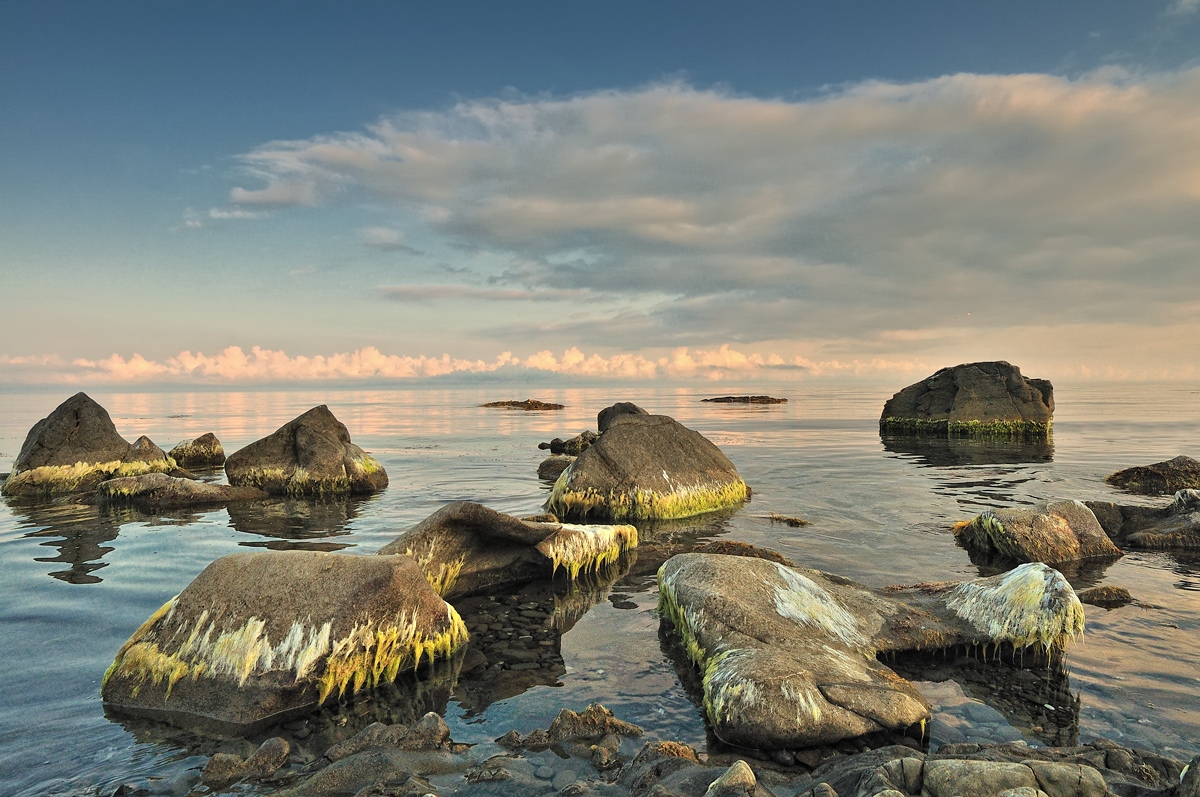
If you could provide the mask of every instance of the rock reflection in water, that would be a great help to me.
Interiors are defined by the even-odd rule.
[[[937,467],[975,465],[1020,464],[1053,461],[1053,438],[1022,440],[1004,440],[918,436],[881,435],[884,450],[897,454],[910,455],[921,465]]]
[[[358,518],[362,507],[370,498],[339,497],[326,500],[311,498],[291,498],[229,504],[228,511],[232,527],[238,531],[270,538],[266,540],[242,541],[238,544],[249,547],[263,547],[275,550],[304,550],[335,551],[351,547],[354,543],[328,540],[349,535],[351,522]]]

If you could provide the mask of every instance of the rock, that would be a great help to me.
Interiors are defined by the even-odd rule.
[[[645,416],[650,415],[646,410],[631,402],[618,402],[600,411],[597,416],[597,430],[602,435],[612,424],[615,419],[623,415],[638,415]]]
[[[149,473],[137,476],[119,477],[102,482],[98,487],[96,496],[99,504],[131,504],[146,508],[174,508],[196,506],[221,505],[236,501],[250,501],[267,499],[268,493],[253,487],[233,487],[174,477],[163,473]]]
[[[1200,755],[1196,755],[1188,764],[1180,778],[1179,786],[1176,793],[1176,797],[1200,797]]]
[[[1094,514],[1108,536],[1123,548],[1137,550],[1200,550],[1200,491],[1188,489],[1177,492],[1171,503],[1163,507],[1153,507],[1122,505],[1110,502],[1089,501],[1084,503]]]
[[[750,497],[750,490],[731,463],[717,447],[701,435],[668,417],[625,413],[613,418],[605,432],[560,475],[544,508],[565,519],[655,520],[688,517],[740,504]]]
[[[548,450],[555,455],[577,456],[592,445],[598,438],[598,434],[589,430],[585,430],[578,435],[565,441],[560,438],[554,438],[548,443],[539,443],[538,448],[542,450]]]
[[[290,744],[284,739],[280,737],[273,737],[263,742],[251,756],[245,761],[244,770],[247,775],[261,779],[269,777],[285,765],[288,761],[291,751]]]
[[[622,770],[617,784],[628,791],[632,797],[715,797],[741,797],[745,795],[770,795],[756,785],[754,774],[743,760],[726,769],[701,765],[695,751],[689,746],[673,742],[652,742],[645,745],[632,762]]]
[[[479,405],[484,408],[503,408],[518,409],[528,411],[536,411],[559,410],[564,409],[566,405],[544,402],[533,399],[527,399],[523,401],[509,400],[491,402]]]
[[[435,712],[428,712],[399,739],[397,746],[405,750],[430,750],[442,748],[448,746],[450,739],[450,731],[443,718]]]
[[[8,476],[0,489],[5,496],[48,497],[54,495],[94,489],[102,481],[113,477],[170,471],[175,465],[147,438],[143,437],[133,446],[120,436],[107,412],[83,392],[71,397],[31,428]]]
[[[1105,797],[1108,789],[1101,774],[1091,766],[1054,762],[1028,760],[1021,763],[1033,771],[1037,781],[1037,785],[1049,797]]]
[[[554,482],[568,466],[574,461],[575,457],[563,455],[552,455],[541,462],[538,467],[537,471],[537,475],[540,480]]]
[[[1079,598],[1082,603],[1096,606],[1107,609],[1118,608],[1133,603],[1133,598],[1129,591],[1121,587],[1113,586],[1098,586],[1078,593]]]
[[[594,570],[618,558],[621,552],[637,546],[637,530],[632,526],[574,526],[566,524],[523,521],[472,502],[454,502],[445,506],[382,548],[379,553],[383,555],[406,554],[415,558],[425,572],[429,582],[440,595],[450,598],[479,593],[552,576],[561,565],[574,578],[583,570]]]
[[[746,748],[768,750],[810,747],[881,731],[903,732],[930,719],[930,708],[918,690],[875,659],[877,653],[940,649],[961,645],[1009,643],[1014,648],[1058,649],[1083,632],[1083,610],[1062,574],[1041,564],[1028,564],[993,578],[919,588],[895,588],[886,596],[839,577],[756,558],[690,553],[673,557],[659,569],[659,614],[679,632],[683,648],[702,673],[702,702],[713,731],[725,743]]]
[[[256,487],[274,495],[305,495],[368,494],[387,487],[388,477],[380,463],[353,443],[345,426],[338,421],[325,405],[320,405],[291,421],[269,436],[252,443],[229,456],[224,465],[230,485]]]
[[[1058,563],[1093,558],[1118,558],[1122,553],[1109,538],[1091,510],[1079,501],[1043,501],[1034,506],[999,509],[982,513],[971,521],[958,524],[953,528],[956,539],[974,556],[985,561]]]
[[[1200,462],[1187,456],[1179,456],[1169,460],[1145,466],[1134,467],[1119,471],[1108,476],[1105,481],[1114,486],[1136,493],[1148,495],[1172,495],[1180,490],[1191,489],[1200,489]]]
[[[1038,782],[1032,770],[1027,766],[1018,763],[970,761],[951,759],[926,761],[923,772],[923,790],[933,797],[958,797],[965,794],[974,797],[990,797],[1006,790],[1027,787],[1037,789]]]
[[[103,680],[101,694],[105,706],[120,713],[159,718],[182,724],[241,732],[312,710],[332,695],[336,697],[393,680],[402,671],[416,668],[421,661],[447,656],[467,641],[467,631],[456,611],[433,592],[418,565],[410,557],[356,556],[307,551],[272,551],[224,556],[210,564],[179,594],[151,616],[121,648]]]
[[[754,395],[752,396],[726,396],[702,399],[703,402],[722,403],[766,404],[778,404],[787,403],[788,399],[784,398],[779,398],[763,395]]]
[[[213,789],[218,789],[234,782],[245,776],[246,762],[242,757],[233,754],[218,752],[207,762],[201,775],[201,783]]]
[[[695,553],[703,553],[750,557],[765,559],[791,567],[796,566],[793,562],[774,550],[758,547],[747,543],[723,539],[708,543],[696,549]]]
[[[755,797],[757,782],[753,772],[744,760],[738,760],[709,785],[704,797]]]
[[[600,704],[590,704],[583,713],[577,713],[564,707],[546,730],[551,742],[560,744],[568,741],[595,740],[610,734],[635,737],[641,736],[643,732],[640,727],[617,719],[610,710]]]
[[[1023,377],[1018,368],[1002,361],[965,364],[943,369],[921,381],[903,389],[886,402],[880,420],[880,434],[899,435],[921,434],[957,437],[1044,437],[1049,434],[1054,407],[1052,386],[1049,381]]]
[[[177,445],[169,452],[169,456],[182,468],[193,468],[216,467],[223,465],[226,460],[222,444],[213,433],[209,432],[189,442],[182,442]]]
[[[409,732],[408,726],[401,724],[385,724],[381,722],[373,722],[348,740],[337,744],[326,750],[325,757],[331,761],[337,761],[365,750],[387,746],[398,747],[400,742]]]

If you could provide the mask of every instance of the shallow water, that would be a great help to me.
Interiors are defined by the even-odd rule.
[[[330,504],[283,502],[241,509],[147,515],[67,505],[0,505],[0,554],[5,596],[0,611],[0,794],[109,793],[128,778],[192,773],[215,748],[239,750],[233,742],[208,742],[146,723],[122,725],[105,717],[98,695],[101,676],[130,632],[214,558],[250,547],[297,547],[370,553],[450,500],[474,500],[513,514],[537,513],[548,488],[537,480],[538,442],[595,427],[595,412],[616,400],[632,400],[651,411],[671,415],[718,443],[754,490],[754,500],[737,512],[701,520],[687,534],[738,540],[774,548],[804,566],[828,570],[874,585],[976,577],[981,572],[955,544],[948,526],[989,507],[1029,503],[1045,498],[1114,498],[1103,476],[1120,468],[1200,451],[1200,392],[1194,385],[1059,386],[1053,444],[1040,447],[949,445],[919,449],[879,438],[877,416],[891,389],[759,384],[742,387],[537,389],[534,397],[568,405],[565,411],[537,413],[478,408],[486,400],[528,397],[506,387],[403,390],[94,394],[128,440],[145,433],[165,448],[213,430],[231,452],[324,402],[390,473],[391,486],[375,498]],[[1087,606],[1087,641],[1069,650],[1070,688],[1080,696],[1079,735],[1083,742],[1099,736],[1187,759],[1200,749],[1200,558],[1135,552],[1106,568],[1071,575],[1077,587],[1111,583],[1128,588],[1139,602],[1112,612]],[[651,737],[706,746],[705,725],[660,640],[653,578],[635,568],[632,574],[587,593],[546,598],[575,621],[557,643],[562,661],[550,683],[517,684],[498,699],[449,684],[432,705],[444,710],[456,741],[486,744],[506,730],[545,727],[562,706],[578,709],[598,699]],[[1038,744],[1037,734],[956,682],[920,684],[937,709],[931,742],[1019,736]],[[0,471],[7,471],[29,428],[68,396],[64,393],[0,393]],[[723,393],[766,393],[790,398],[784,405],[710,405],[698,399]],[[812,525],[796,529],[770,520],[770,512],[806,518]]]

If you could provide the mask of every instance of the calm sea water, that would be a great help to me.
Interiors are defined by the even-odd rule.
[[[877,432],[878,412],[891,389],[757,384],[722,387],[537,389],[533,397],[568,405],[564,412],[530,413],[478,408],[486,400],[529,397],[507,387],[404,390],[91,394],[107,408],[126,439],[146,433],[164,448],[213,430],[230,452],[262,436],[314,405],[325,403],[390,473],[391,486],[371,499],[332,505],[284,503],[251,509],[166,514],[111,513],[67,504],[32,507],[0,504],[0,663],[0,794],[108,794],[130,776],[170,776],[202,765],[203,744],[151,725],[123,725],[105,717],[98,696],[101,676],[130,632],[214,558],[251,547],[304,547],[369,554],[450,500],[474,500],[513,514],[537,513],[548,488],[536,478],[539,442],[594,427],[596,411],[621,399],[674,417],[718,443],[754,490],[753,501],[730,516],[698,522],[694,533],[773,547],[802,565],[832,571],[874,586],[976,577],[981,573],[955,544],[948,526],[989,507],[1023,504],[1046,498],[1114,498],[1102,478],[1114,470],[1185,454],[1200,457],[1200,387],[1175,385],[1059,386],[1053,442],[1043,448],[967,447],[902,450],[884,445]],[[1075,575],[1077,587],[1111,583],[1128,588],[1139,602],[1112,612],[1087,606],[1087,639],[1069,652],[1072,689],[1081,695],[1080,738],[1102,737],[1188,759],[1200,749],[1200,558],[1161,553],[1136,553],[1102,570]],[[591,607],[561,639],[564,675],[491,703],[451,695],[445,709],[455,740],[486,744],[509,728],[544,727],[562,706],[579,709],[596,699],[647,730],[648,736],[705,746],[705,725],[659,641],[653,576],[627,576],[589,596]],[[29,428],[68,396],[64,393],[0,393],[0,472],[8,470]],[[955,707],[977,702],[947,683],[925,685],[948,734],[973,731]],[[770,406],[706,404],[700,398],[737,392],[786,396],[790,403]],[[770,521],[770,512],[806,518],[812,525],[797,529]]]

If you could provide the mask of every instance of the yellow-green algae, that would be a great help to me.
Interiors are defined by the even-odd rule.
[[[412,546],[406,547],[405,554],[415,559],[420,566],[429,584],[439,596],[445,596],[454,586],[465,562],[465,554],[449,560],[438,561],[435,569],[433,565],[434,561],[441,559],[437,551],[438,546],[436,538],[425,543],[423,550],[418,551]]]
[[[581,571],[597,572],[604,566],[617,560],[623,552],[636,547],[638,543],[638,531],[633,525],[587,526],[562,524],[561,529],[537,545],[537,549],[552,561],[554,574],[561,567],[565,568],[572,580],[576,579]]]
[[[947,419],[934,419],[930,420],[889,416],[880,420],[880,432],[884,434],[1001,439],[1042,438],[1050,436],[1052,421],[1041,422],[1024,420],[971,421],[951,421]]]
[[[238,473],[231,482],[238,486],[252,486],[270,493],[282,493],[292,497],[337,495],[352,492],[353,482],[350,476],[351,471],[368,476],[383,470],[382,465],[372,456],[365,454],[350,461],[348,468],[343,467],[343,474],[319,479],[314,477],[302,466],[292,470],[282,467],[271,467],[249,468]]]
[[[728,483],[678,488],[666,493],[643,489],[599,491],[593,488],[581,491],[570,490],[567,484],[572,469],[568,468],[559,477],[544,508],[558,516],[570,518],[603,517],[615,520],[660,520],[690,517],[736,505],[748,500],[751,489],[740,479]]]
[[[1039,645],[1046,651],[1063,648],[1084,633],[1084,612],[1081,603],[1062,575],[1042,563],[1025,563],[996,578],[995,583],[965,582],[951,589],[946,605],[995,643],[1010,642],[1015,649]]]
[[[148,462],[140,461],[126,462],[117,460],[101,463],[91,463],[77,462],[73,465],[47,466],[12,473],[0,488],[0,493],[7,495],[36,495],[45,496],[73,492],[96,482],[118,477],[135,476],[153,472],[169,472],[176,467],[175,460],[167,458]]]

